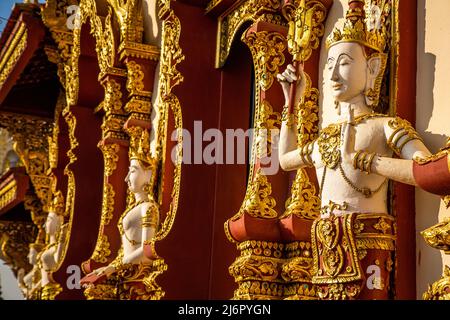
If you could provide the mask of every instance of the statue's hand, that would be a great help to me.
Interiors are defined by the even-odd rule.
[[[349,112],[347,120],[342,126],[342,130],[341,135],[342,133],[341,154],[342,162],[352,163],[354,157],[356,153],[355,148],[355,135],[356,133],[354,125],[354,110],[350,105]]]
[[[298,76],[296,74],[296,70],[290,63],[286,69],[283,73],[277,75],[277,78],[280,83],[282,87],[285,100],[285,105],[287,105],[289,101],[290,85],[293,81],[296,81],[297,87],[295,99],[295,105],[297,105],[301,99],[305,91],[306,85],[305,77],[303,69],[303,64],[299,65]]]
[[[108,277],[116,271],[116,268],[114,266],[110,265],[94,270],[94,273],[99,276],[101,276],[106,275],[104,276]]]

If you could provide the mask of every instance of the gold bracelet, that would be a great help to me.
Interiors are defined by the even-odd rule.
[[[360,156],[357,163],[358,167],[358,168],[360,171],[364,171],[364,167],[365,159],[367,155],[367,152],[363,151],[360,155]]]
[[[366,173],[369,174],[371,173],[371,169],[374,158],[376,155],[376,153],[374,152],[372,153],[371,153],[369,157],[368,162],[366,169]]]
[[[362,150],[358,150],[353,159],[353,166],[355,170],[358,169],[358,164],[357,166],[359,156],[362,152]]]
[[[294,114],[292,113],[288,113],[288,105],[284,106],[282,113],[281,121],[283,122],[285,121],[288,128],[292,127],[292,125],[296,123],[296,119]]]
[[[353,165],[354,169],[358,169],[361,171],[367,173],[365,174],[370,174],[371,172],[371,168],[374,158],[377,154],[375,152],[371,153],[364,151],[359,150],[355,155],[353,159]]]

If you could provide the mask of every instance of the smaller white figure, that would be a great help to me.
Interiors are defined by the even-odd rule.
[[[159,224],[159,211],[157,203],[154,200],[150,189],[156,165],[155,159],[150,156],[148,131],[144,129],[140,141],[135,143],[138,147],[130,147],[130,164],[128,173],[125,179],[130,192],[134,195],[134,201],[123,213],[118,222],[118,227],[121,237],[121,247],[115,260],[108,265],[95,270],[82,279],[81,283],[84,287],[88,287],[123,270],[128,270],[127,275],[132,277],[135,282],[141,281],[131,275],[141,274],[142,268],[149,268],[152,264],[153,260],[151,243]]]
[[[32,269],[25,275],[25,269],[21,268],[18,273],[18,282],[21,289],[26,299],[31,299],[32,293],[35,286],[39,281],[41,276],[39,268],[37,262],[37,256],[39,252],[42,248],[42,245],[36,243],[32,243],[29,247],[29,252],[27,257],[30,265],[32,265]]]
[[[37,257],[39,266],[41,270],[41,280],[40,284],[43,288],[48,284],[54,282],[52,274],[55,270],[59,263],[66,243],[68,224],[64,224],[64,220],[62,206],[62,196],[60,192],[57,192],[56,194],[45,223],[45,230],[48,237],[48,244],[42,252]]]

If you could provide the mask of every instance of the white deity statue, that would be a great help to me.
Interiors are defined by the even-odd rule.
[[[55,282],[52,275],[59,263],[67,240],[68,223],[64,224],[64,218],[61,211],[54,206],[50,210],[45,223],[45,230],[48,237],[48,245],[38,254],[38,262],[41,272],[41,280],[40,285],[43,289],[47,284]],[[54,205],[59,205],[58,196],[54,200]]]
[[[81,280],[82,285],[87,287],[126,269],[128,270],[127,275],[131,277],[132,272],[138,274],[141,269],[150,267],[153,261],[151,242],[157,230],[159,223],[159,211],[157,203],[153,199],[150,187],[154,176],[155,160],[150,157],[149,146],[148,144],[149,140],[148,134],[143,134],[140,145],[136,150],[130,149],[130,164],[128,173],[125,179],[129,190],[134,195],[134,202],[129,205],[118,221],[118,228],[121,235],[121,245],[116,259],[106,266],[96,269]],[[134,281],[139,280],[135,278]]]
[[[286,171],[309,167],[314,167],[320,182],[321,216],[313,225],[312,236],[316,272],[312,281],[319,286],[319,297],[326,299],[356,298],[365,299],[386,299],[388,295],[389,272],[392,265],[391,253],[394,249],[395,233],[394,218],[389,214],[387,206],[388,179],[417,186],[413,173],[413,158],[426,158],[430,153],[419,136],[408,122],[402,119],[375,113],[373,109],[378,104],[380,89],[386,63],[386,56],[383,52],[382,33],[379,29],[371,31],[378,34],[378,38],[364,28],[363,1],[349,0],[350,7],[343,32],[336,28],[327,40],[328,56],[326,68],[328,69],[327,88],[334,98],[337,121],[321,130],[317,139],[302,146],[297,145],[297,128],[293,124],[285,106],[280,134],[279,151],[280,166]],[[305,91],[306,83],[302,67],[298,71],[291,65],[277,77],[282,86],[287,106],[289,99],[289,88],[291,83],[296,83],[297,89],[295,100],[296,106],[300,103]],[[371,278],[372,270],[376,270],[377,279]],[[392,158],[394,152],[400,159]]]
[[[27,299],[31,298],[32,292],[34,288],[39,281],[41,276],[39,268],[37,262],[37,256],[42,247],[43,246],[35,243],[31,243],[29,247],[29,252],[27,257],[28,261],[32,268],[26,275],[25,273],[25,269],[21,268],[18,273],[18,282],[21,289],[24,295]]]

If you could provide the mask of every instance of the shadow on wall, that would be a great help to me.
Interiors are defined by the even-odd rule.
[[[437,134],[427,131],[433,118],[435,86],[436,60],[436,55],[426,51],[426,39],[427,31],[426,0],[418,0],[418,35],[417,52],[418,56],[417,75],[417,85],[416,128],[418,132],[424,139],[425,143],[433,154],[446,144],[446,135],[442,134]],[[417,298],[421,299],[423,294],[427,289],[428,285],[438,280],[442,275],[442,267],[443,263],[440,251],[427,245],[420,233],[420,232],[429,227],[438,223],[439,219],[440,201],[440,197],[431,194],[420,189],[416,189],[416,239],[417,261]]]

